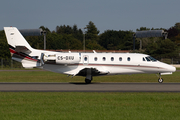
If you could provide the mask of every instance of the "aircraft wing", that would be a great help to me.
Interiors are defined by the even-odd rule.
[[[16,46],[15,49],[16,53],[17,52],[30,53],[32,52],[25,46]]]
[[[76,75],[79,76],[86,76],[88,71],[91,70],[91,75],[93,76],[97,76],[106,75],[110,72],[109,71],[102,69],[104,68],[98,67],[96,68],[84,68],[79,71]]]

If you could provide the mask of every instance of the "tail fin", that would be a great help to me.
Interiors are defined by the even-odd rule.
[[[22,52],[22,51],[26,53],[26,52],[30,52],[32,49],[32,48],[25,39],[22,35],[17,28],[13,27],[4,27],[5,32],[6,36],[9,46],[9,47],[14,49],[18,52]]]
[[[4,27],[4,30],[6,35],[7,41],[9,45],[10,52],[13,60],[15,60],[22,63],[23,67],[28,68],[37,67],[38,59],[34,59],[31,55],[30,57],[30,53],[34,50],[28,43],[22,35],[17,28],[13,27]]]

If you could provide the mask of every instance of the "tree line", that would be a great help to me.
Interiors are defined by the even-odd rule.
[[[107,30],[100,34],[99,35],[100,32],[93,22],[91,20],[86,27],[83,29],[78,29],[77,25],[70,26],[68,25],[63,25],[57,26],[55,30],[54,31],[50,31],[47,27],[41,26],[39,27],[42,29],[46,31],[46,49],[51,50],[82,50],[83,48],[83,38],[85,34],[85,46],[86,50],[132,50],[133,48],[133,31],[126,31],[118,30],[120,31],[112,30]],[[180,45],[180,23],[176,23],[175,25],[168,29],[158,28],[156,29],[162,29],[168,32],[168,37],[167,39],[154,37],[150,38],[136,38],[136,51],[133,52],[139,52],[143,53],[148,54],[156,58],[160,56],[160,57],[171,58],[177,58],[179,57]],[[7,42],[4,31],[0,31],[0,58],[10,58],[9,47],[7,43]],[[44,47],[44,43],[43,39],[45,39],[41,36],[26,36],[25,38],[32,47],[38,49],[43,49]],[[155,30],[154,28],[150,28],[142,27],[136,30],[138,31],[149,30]],[[140,50],[140,47],[140,41],[142,41],[142,46]]]

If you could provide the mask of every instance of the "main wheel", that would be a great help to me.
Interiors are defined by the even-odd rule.
[[[87,79],[85,79],[85,83],[88,84],[92,83],[91,82],[91,80]]]
[[[161,78],[159,78],[158,81],[159,83],[163,83],[163,79]]]

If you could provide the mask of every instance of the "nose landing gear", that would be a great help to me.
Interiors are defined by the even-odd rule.
[[[163,83],[163,79],[160,77],[158,80],[159,83]]]
[[[159,73],[159,77],[158,81],[159,83],[163,83],[163,79],[161,77],[161,73]]]

